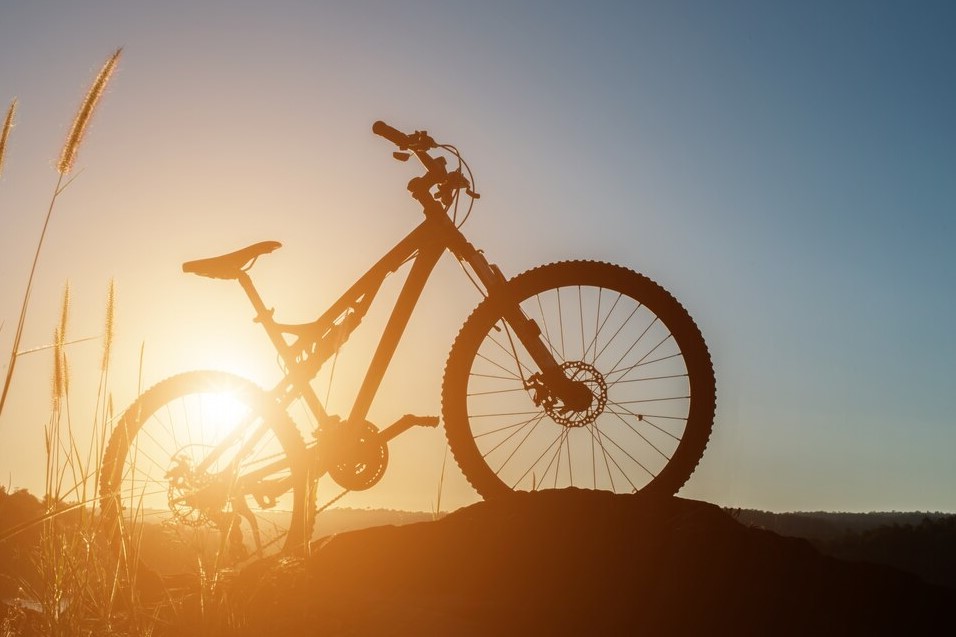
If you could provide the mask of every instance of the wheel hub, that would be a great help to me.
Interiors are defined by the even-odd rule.
[[[165,476],[168,480],[167,496],[170,509],[178,522],[188,526],[197,527],[212,523],[212,518],[222,511],[225,503],[225,489],[217,488],[217,482],[214,476],[196,471],[193,467],[189,455],[183,450],[173,456],[171,464]]]
[[[582,361],[566,361],[559,366],[563,376],[562,385],[558,391],[544,382],[538,374],[532,377],[525,388],[534,390],[533,399],[535,404],[543,407],[548,415],[560,425],[571,428],[586,426],[594,422],[603,412],[607,402],[607,385],[603,376],[594,366]]]

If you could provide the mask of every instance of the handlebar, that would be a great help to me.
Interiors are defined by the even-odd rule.
[[[434,157],[427,151],[440,147],[425,131],[416,131],[410,134],[404,133],[382,121],[376,121],[372,126],[372,132],[395,144],[402,151],[409,151],[414,154],[426,169],[425,175],[413,178],[408,184],[408,189],[414,198],[421,203],[427,216],[436,215],[444,215],[447,207],[451,205],[459,190],[463,190],[474,199],[478,198],[478,194],[471,190],[471,182],[462,174],[461,165],[452,172],[447,171],[445,158],[440,156]],[[411,155],[407,152],[395,152],[395,158],[404,161]],[[441,146],[446,149],[450,148],[462,163],[461,157],[453,147]],[[430,192],[437,186],[437,193]]]
[[[416,153],[424,163],[427,155],[421,155],[429,150],[437,147],[436,142],[430,137],[426,131],[416,131],[410,134],[403,133],[391,126],[381,121],[376,121],[372,127],[372,132],[379,135],[398,146],[400,150],[409,150]]]
[[[409,136],[381,121],[376,121],[372,127],[372,132],[390,141],[403,150],[407,148]]]

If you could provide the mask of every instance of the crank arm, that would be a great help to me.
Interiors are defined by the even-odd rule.
[[[406,414],[398,420],[381,431],[378,435],[379,439],[384,443],[388,442],[402,433],[415,426],[436,427],[439,423],[439,418],[436,416],[418,416],[410,414]]]
[[[390,425],[376,434],[376,438],[368,441],[376,440],[378,444],[383,446],[402,433],[415,426],[437,427],[440,421],[438,416],[418,416],[410,414],[406,414]],[[326,454],[321,452],[323,445],[312,444],[309,448],[312,458],[313,478],[321,477],[329,471],[329,464],[331,460]],[[283,480],[280,484],[287,482]]]

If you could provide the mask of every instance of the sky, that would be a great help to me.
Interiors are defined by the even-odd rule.
[[[117,412],[134,400],[138,388],[188,369],[227,369],[269,386],[280,377],[273,354],[237,285],[182,274],[182,261],[224,253],[259,240],[281,240],[284,248],[258,261],[252,277],[280,321],[313,319],[420,219],[404,188],[413,168],[390,159],[391,147],[369,131],[379,118],[403,130],[426,129],[439,141],[456,144],[473,169],[481,198],[464,231],[508,275],[561,258],[591,258],[617,262],[650,276],[679,298],[703,331],[715,364],[718,396],[713,436],[700,465],[679,495],[728,506],[772,510],[956,510],[956,340],[951,331],[956,322],[956,5],[950,2],[458,2],[30,1],[10,0],[0,5],[0,105],[19,99],[0,184],[0,359],[4,375],[30,264],[57,175],[54,167],[77,106],[101,64],[120,45],[123,55],[77,158],[75,180],[58,200],[40,259],[21,351],[50,345],[66,283],[71,295],[69,339],[102,336],[106,289],[115,280],[118,304],[109,389]],[[450,258],[431,281],[369,419],[383,427],[405,412],[438,414],[441,374],[452,339],[479,298]],[[414,430],[393,442],[388,473],[376,488],[343,501],[343,505],[428,510],[455,508],[478,500],[453,463],[440,430]],[[43,428],[51,418],[49,349],[21,355],[0,426],[0,484],[40,492],[43,484]],[[96,337],[70,346],[70,421],[81,441],[91,431],[102,344]],[[330,405],[344,404],[377,322],[372,314],[343,353]]]

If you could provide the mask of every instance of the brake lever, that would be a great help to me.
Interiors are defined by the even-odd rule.
[[[437,145],[433,138],[428,135],[427,131],[421,130],[423,131],[416,131],[409,136],[409,142],[407,146],[409,150],[416,151],[427,151],[437,147]]]

